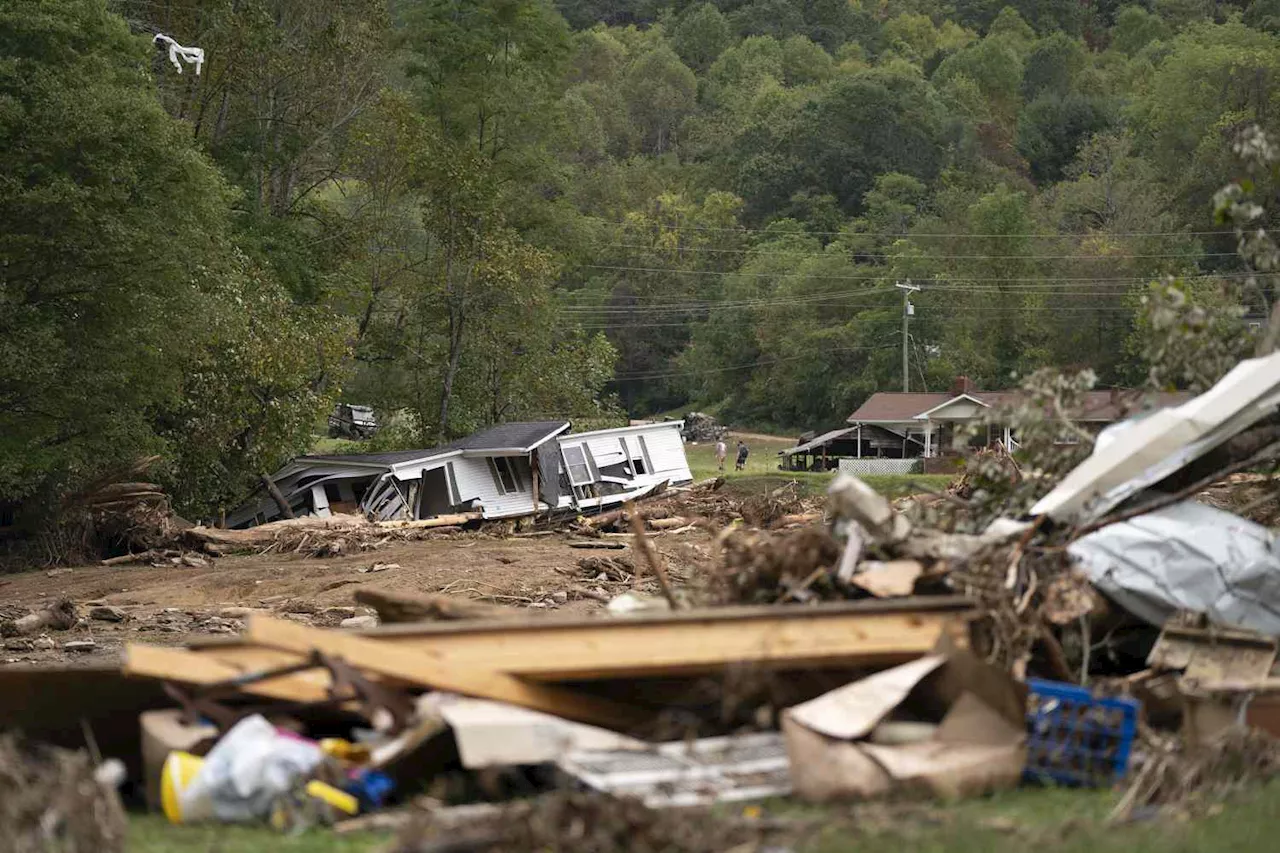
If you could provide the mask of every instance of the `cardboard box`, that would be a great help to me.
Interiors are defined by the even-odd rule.
[[[1026,763],[1026,687],[965,651],[937,653],[865,678],[784,711],[782,725],[795,793],[807,800],[863,799],[901,793],[924,794],[946,799],[976,795],[1017,785]],[[919,740],[886,744],[877,729],[884,723],[901,722],[933,723],[937,726],[885,727],[919,732]]]

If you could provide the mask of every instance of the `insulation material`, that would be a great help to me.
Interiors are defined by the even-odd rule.
[[[1068,550],[1097,587],[1127,611],[1154,625],[1162,625],[1175,611],[1186,610],[1206,614],[1213,623],[1257,631],[1269,635],[1280,635],[1280,544],[1270,530],[1235,515],[1188,501],[1105,527],[1073,543]]]

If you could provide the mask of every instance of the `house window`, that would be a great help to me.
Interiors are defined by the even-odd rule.
[[[1080,443],[1080,436],[1076,431],[1069,429],[1063,429],[1057,436],[1054,443],[1057,445],[1076,445]]]
[[[515,465],[515,457],[496,457],[489,460],[490,466],[500,493],[505,495],[522,491],[521,481]]]
[[[571,484],[575,486],[587,485],[592,482],[591,470],[586,455],[586,447],[579,445],[568,445],[562,447],[565,462]]]
[[[642,446],[643,437],[636,437],[634,446],[629,446],[625,438],[619,437],[624,456],[628,461],[632,477],[647,473]]]

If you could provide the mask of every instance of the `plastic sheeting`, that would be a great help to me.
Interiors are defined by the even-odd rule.
[[[1280,635],[1280,540],[1266,528],[1232,514],[1187,501],[1103,528],[1073,543],[1068,549],[1098,588],[1136,617],[1158,626],[1178,609],[1205,613],[1215,623],[1258,631],[1268,635]]]

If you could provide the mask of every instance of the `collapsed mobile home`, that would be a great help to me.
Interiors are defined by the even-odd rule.
[[[456,513],[475,513],[485,519],[517,517],[557,510],[592,511],[622,503],[662,483],[678,484],[692,481],[681,435],[681,420],[571,434],[568,421],[505,423],[437,448],[365,454],[296,457],[269,479],[294,516],[327,516],[337,513],[360,513],[376,520],[425,519]],[[280,502],[263,489],[226,518],[228,527],[247,527],[278,519],[285,514]]]

